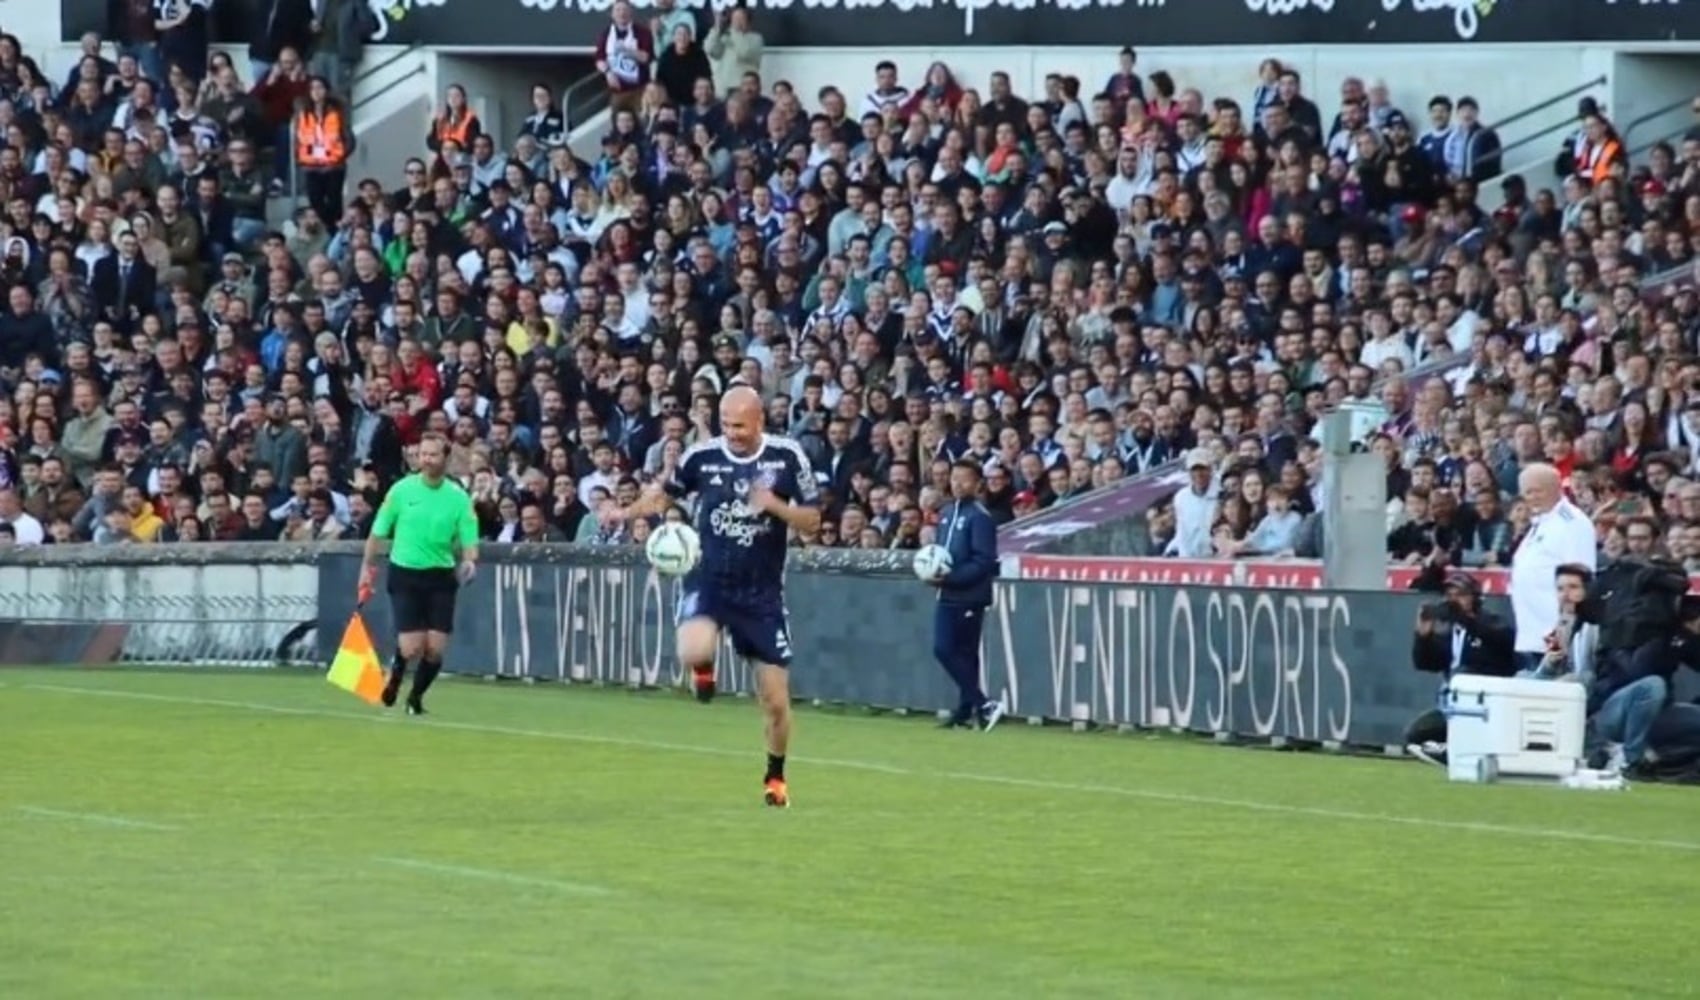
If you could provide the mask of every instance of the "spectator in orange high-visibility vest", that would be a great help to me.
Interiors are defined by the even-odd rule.
[[[1613,126],[1603,115],[1597,113],[1584,116],[1582,130],[1583,142],[1576,148],[1574,173],[1589,181],[1592,185],[1597,186],[1613,176],[1614,168],[1627,168],[1627,154]]]
[[[322,219],[339,220],[348,159],[355,147],[349,112],[341,102],[331,96],[325,78],[316,76],[310,79],[307,99],[297,110],[294,121],[294,139],[296,163],[302,174],[306,199]]]

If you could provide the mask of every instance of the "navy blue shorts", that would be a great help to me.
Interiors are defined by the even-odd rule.
[[[732,602],[721,598],[710,588],[682,590],[679,600],[676,621],[681,623],[694,618],[708,618],[729,636],[736,654],[759,663],[788,668],[793,658],[786,613],[782,602]]]

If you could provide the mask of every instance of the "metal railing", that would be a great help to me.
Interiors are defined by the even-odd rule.
[[[603,74],[594,70],[566,87],[562,97],[562,109],[565,120],[565,131],[570,134],[577,126],[586,122],[609,106],[610,98]]]
[[[422,47],[420,43],[416,42],[376,63],[357,72],[350,84],[350,100],[359,83],[369,79],[391,66],[414,54]]]
[[[32,626],[57,626],[95,629],[104,626],[119,626],[125,630],[119,662],[238,667],[318,664],[317,636],[318,600],[311,595],[273,594],[262,604],[248,596],[111,594],[50,592],[0,594],[0,619]]]
[[[1505,154],[1540,143],[1547,143],[1557,136],[1576,131],[1575,121],[1563,120],[1552,124],[1522,137],[1515,142],[1504,146],[1501,151],[1502,173],[1515,173],[1521,170],[1507,170],[1503,165],[1507,162]]]
[[[1512,175],[1529,175],[1531,186],[1538,187],[1556,179],[1551,170],[1541,172],[1542,165],[1550,167],[1553,158],[1533,149],[1538,144],[1552,143],[1555,136],[1562,136],[1577,128],[1575,114],[1567,114],[1504,145],[1499,152],[1499,169],[1497,175],[1479,185],[1479,190],[1486,192],[1502,179]],[[1562,91],[1522,109],[1496,123],[1493,127],[1503,137],[1505,128],[1543,113],[1606,84],[1609,77],[1602,75]],[[1524,152],[1520,158],[1514,159],[1519,150]]]
[[[1684,264],[1643,278],[1640,287],[1642,301],[1650,306],[1656,306],[1675,291],[1692,288],[1700,284],[1700,266],[1693,264]]]
[[[1636,117],[1621,129],[1621,139],[1631,158],[1645,153],[1660,143],[1686,130],[1686,128],[1662,132],[1639,146],[1631,147],[1632,138],[1637,131],[1668,115],[1692,106],[1693,98],[1684,97]]]
[[[1503,135],[1506,127],[1534,116],[1559,104],[1580,96],[1597,87],[1603,86],[1608,78],[1602,74],[1596,78],[1563,91],[1525,108],[1494,124],[1491,128]],[[1502,165],[1505,161],[1504,156],[1512,151],[1545,139],[1555,133],[1574,127],[1574,114],[1555,124],[1547,126],[1513,142],[1504,144],[1501,150]]]
[[[352,103],[351,114],[364,108],[416,77],[427,75],[425,66],[420,64]]]

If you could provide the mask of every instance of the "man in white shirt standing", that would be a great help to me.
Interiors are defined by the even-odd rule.
[[[0,521],[12,526],[15,536],[15,543],[18,547],[42,545],[46,536],[43,527],[37,519],[24,511],[17,492],[11,489],[0,489]]]
[[[1416,360],[1410,346],[1394,327],[1388,312],[1376,307],[1368,313],[1368,328],[1373,338],[1361,346],[1359,362],[1379,373],[1386,362],[1391,360],[1399,363],[1402,371],[1408,371],[1416,366]]]
[[[1515,621],[1515,661],[1520,674],[1540,666],[1547,650],[1547,638],[1560,624],[1559,598],[1554,584],[1557,568],[1567,564],[1581,565],[1591,572],[1597,570],[1597,535],[1589,517],[1562,495],[1559,472],[1550,465],[1536,463],[1523,468],[1518,479],[1522,498],[1529,506],[1532,517],[1531,527],[1511,558],[1510,593]]]
[[[1176,522],[1175,535],[1163,552],[1165,556],[1195,559],[1210,558],[1214,555],[1211,532],[1217,508],[1217,488],[1214,477],[1214,463],[1207,449],[1195,448],[1186,456],[1190,483],[1176,495],[1173,502]]]

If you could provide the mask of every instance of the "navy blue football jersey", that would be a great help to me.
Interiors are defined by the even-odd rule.
[[[759,448],[749,456],[734,455],[722,436],[691,447],[682,455],[665,487],[675,497],[697,496],[695,527],[701,537],[701,560],[684,582],[688,592],[711,591],[722,599],[742,602],[780,599],[789,530],[780,518],[753,508],[748,500],[752,487],[762,482],[781,499],[805,507],[819,503],[819,485],[802,447],[790,438],[764,435]]]

